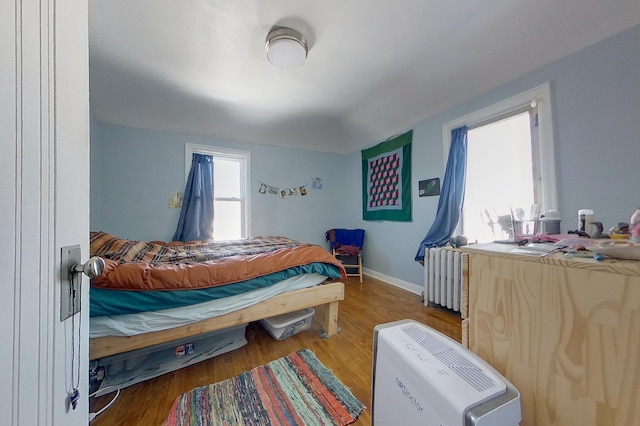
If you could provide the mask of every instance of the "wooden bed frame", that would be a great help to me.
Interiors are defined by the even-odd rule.
[[[333,282],[321,285],[280,294],[243,309],[187,325],[160,331],[151,332],[133,336],[108,336],[90,339],[90,360],[96,359],[183,338],[223,329],[285,313],[316,306],[326,305],[323,324],[324,331],[323,335],[327,337],[334,335],[338,332],[337,322],[339,301],[344,300],[344,284],[340,282]]]

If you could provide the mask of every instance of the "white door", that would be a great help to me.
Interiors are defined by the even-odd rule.
[[[72,319],[60,321],[60,260],[62,247],[80,243],[83,261],[88,257],[89,200],[88,35],[87,2],[83,0],[39,0],[27,2],[0,2],[0,131],[2,143],[0,147],[0,275],[0,359],[0,425],[86,425],[88,421],[87,381],[88,365],[88,281],[84,280],[81,295],[82,310]],[[67,408],[67,397],[77,379],[80,398],[75,410]],[[72,351],[76,359],[72,369]],[[76,346],[72,350],[72,336]]]

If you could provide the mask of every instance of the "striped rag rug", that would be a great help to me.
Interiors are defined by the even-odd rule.
[[[365,407],[317,358],[309,349],[304,349],[287,356],[258,367],[234,377],[215,384],[199,387],[178,397],[175,401],[164,425],[168,426],[199,425],[347,425],[354,422]]]

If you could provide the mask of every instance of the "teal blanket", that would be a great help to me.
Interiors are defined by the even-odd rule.
[[[311,263],[311,264],[290,268],[279,272],[241,282],[210,288],[190,290],[158,291],[130,291],[90,288],[90,316],[97,316],[118,315],[161,310],[190,305],[241,294],[253,290],[268,287],[286,279],[299,275],[310,273],[317,273],[331,278],[342,279],[340,270],[333,265],[322,263]]]

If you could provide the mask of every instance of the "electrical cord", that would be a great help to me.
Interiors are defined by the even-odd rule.
[[[79,389],[81,366],[81,341],[82,315],[79,313],[78,340],[78,350],[77,371],[77,375],[74,375],[74,366],[76,359],[75,327],[76,305],[80,296],[79,291],[81,284],[81,280],[78,284],[78,294],[76,294],[76,286],[77,273],[72,273],[71,279],[72,293],[72,305],[71,326],[72,330],[71,343],[71,381],[72,389],[69,395],[69,405],[75,410],[80,396]]]
[[[112,386],[101,387],[93,393],[89,394],[89,398],[94,397],[98,392],[102,392],[102,393],[101,397],[109,393],[112,393],[120,389],[119,387],[115,385],[110,385]]]
[[[120,393],[120,389],[117,389],[116,393],[112,400],[106,405],[95,413],[89,413],[89,422],[93,421],[94,419],[108,409],[115,401],[118,397]]]

